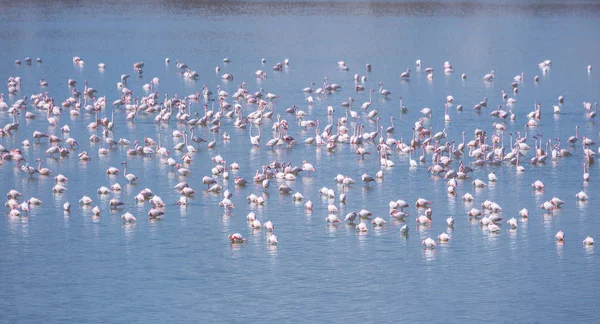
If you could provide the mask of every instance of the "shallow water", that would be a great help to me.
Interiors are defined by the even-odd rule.
[[[598,260],[594,249],[581,246],[585,236],[599,237],[597,164],[590,166],[591,182],[582,184],[582,146],[569,148],[565,143],[579,125],[581,134],[598,141],[598,124],[586,118],[581,102],[598,102],[599,76],[600,5],[596,2],[520,1],[362,2],[221,1],[73,2],[31,1],[5,4],[0,12],[0,43],[0,79],[21,75],[23,82],[19,95],[5,98],[9,104],[25,95],[47,91],[59,102],[71,95],[65,80],[73,77],[82,91],[84,79],[111,103],[121,95],[116,85],[122,73],[132,74],[127,85],[138,96],[146,95],[141,86],[159,76],[158,93],[185,96],[200,90],[205,83],[214,93],[217,85],[232,94],[243,80],[251,91],[276,92],[275,111],[290,122],[290,133],[301,143],[292,149],[263,147],[271,135],[272,120],[263,121],[263,146],[251,149],[247,130],[238,130],[225,118],[222,129],[232,135],[231,141],[218,140],[214,151],[202,146],[189,167],[192,174],[184,179],[164,163],[165,157],[127,157],[125,147],[118,147],[106,156],[98,156],[99,145],[86,140],[95,132],[85,128],[96,116],[84,112],[80,117],[61,116],[59,126],[67,124],[82,146],[65,159],[43,158],[43,166],[69,177],[67,193],[52,195],[53,177],[36,176],[31,180],[10,160],[0,167],[0,193],[13,189],[44,201],[26,217],[0,220],[2,301],[0,321],[9,322],[259,322],[269,321],[334,322],[516,321],[520,322],[597,321]],[[435,133],[446,127],[449,139],[460,143],[463,129],[470,141],[475,127],[493,133],[491,110],[501,103],[500,90],[511,91],[512,77],[524,71],[525,77],[513,107],[518,119],[506,122],[507,132],[521,132],[535,101],[542,103],[542,121],[528,136],[542,133],[545,139],[560,138],[574,156],[536,166],[525,163],[526,172],[517,175],[513,165],[476,167],[471,180],[459,181],[456,196],[448,196],[444,179],[426,174],[430,161],[410,171],[408,155],[391,154],[396,167],[384,169],[385,180],[351,186],[345,206],[335,202],[342,215],[365,208],[389,221],[386,226],[359,236],[351,225],[329,226],[325,221],[329,201],[320,197],[318,190],[324,186],[341,190],[332,180],[339,172],[358,180],[364,172],[374,175],[379,169],[373,143],[364,146],[374,154],[358,161],[354,145],[339,145],[334,153],[302,143],[315,132],[302,130],[284,109],[295,103],[323,126],[334,121],[326,115],[326,106],[335,106],[337,119],[345,113],[339,103],[353,96],[356,109],[368,99],[368,92],[353,92],[353,74],[367,75],[367,89],[382,81],[392,93],[388,101],[374,95],[372,107],[380,112],[382,126],[389,127],[389,116],[396,116],[395,138],[409,141],[422,107],[432,107],[434,117],[426,123]],[[250,180],[258,168],[272,161],[311,162],[318,172],[286,183],[316,205],[312,213],[276,190],[280,183],[273,179],[264,207],[247,204],[246,196],[264,192],[261,186],[251,183],[240,189],[232,181],[238,174]],[[161,140],[176,159],[184,153],[170,149],[181,139],[172,139],[171,131],[187,129],[173,120],[169,125],[152,123],[154,116],[137,116],[134,123],[125,122],[125,110],[116,110],[114,137],[141,141],[147,136]],[[217,204],[223,197],[203,192],[202,177],[210,174],[216,154],[242,166],[220,185],[231,190],[236,208],[227,215]],[[37,145],[31,136],[34,130],[63,136],[58,127],[49,127],[41,110],[35,120],[23,119],[15,135],[0,138],[0,143],[10,149],[29,138],[32,147],[22,148],[24,157],[31,163],[49,147],[46,139]],[[490,234],[466,216],[467,211],[487,199],[498,202],[503,208],[500,234]],[[149,204],[137,204],[132,198],[146,186],[168,203],[163,221],[148,221]],[[313,82],[320,86],[324,77],[343,86],[341,91],[318,99],[311,107],[300,90]],[[277,247],[267,246],[265,231],[251,231],[244,217],[253,210],[261,221],[273,220],[280,243]],[[400,235],[401,224],[389,217],[388,201],[399,199],[409,201],[408,238]],[[454,214],[456,221],[449,244],[425,251],[420,241],[447,230],[445,219]],[[434,202],[432,227],[416,226],[414,203],[419,196]],[[120,211],[109,211],[110,196],[97,196],[96,189],[117,182],[124,186],[118,197],[127,203]],[[198,192],[185,209],[175,205],[180,195],[171,187],[185,179]],[[139,182],[128,186],[122,175],[108,177],[103,171],[126,160]],[[174,60],[181,60],[200,73],[199,81],[190,82],[177,73]],[[92,219],[90,209],[76,205],[84,193],[102,208],[100,219]],[[556,195],[567,202],[561,210],[547,214],[538,206]],[[477,177],[486,181],[492,169],[500,180],[475,191],[470,182]],[[443,121],[443,104],[447,95],[455,96],[449,125]],[[244,245],[230,245],[226,235],[238,231],[249,239]],[[42,57],[42,64],[14,65],[14,59]],[[143,77],[137,79],[131,66],[136,60],[145,62]],[[127,210],[138,218],[137,223],[124,225],[119,216]],[[566,97],[559,116],[554,116],[551,109],[560,94]],[[215,72],[216,65],[236,78],[224,83]],[[280,73],[270,67],[288,57],[292,63]],[[553,67],[544,75],[536,63],[551,58]],[[477,114],[471,107],[488,96],[488,108]],[[566,243],[558,246],[553,238],[558,229],[566,232]],[[89,163],[79,162],[75,153],[86,150],[93,157]],[[584,189],[591,201],[579,204],[573,196]],[[543,192],[532,191],[530,185],[539,178],[546,186]],[[513,216],[519,218],[519,228],[511,231],[505,221]],[[445,76],[441,64],[450,60],[456,72]],[[523,223],[517,213],[523,207],[530,209],[530,219]],[[460,198],[467,191],[476,197],[472,205],[462,203]],[[488,84],[480,79],[494,69],[497,80]],[[260,68],[268,72],[268,79],[256,80],[253,73]],[[76,55],[85,59],[85,67],[73,66],[71,58]],[[398,74],[411,67],[411,81],[401,81]],[[399,96],[403,97],[409,113],[399,114]],[[207,128],[197,127],[197,135],[212,140]],[[366,131],[375,131],[375,124],[361,116]],[[61,207],[67,200],[73,204],[71,214],[64,214]],[[6,111],[0,111],[1,126],[11,121]],[[434,67],[434,79],[429,81],[422,70]],[[349,72],[336,67],[339,60],[347,61]],[[40,89],[38,79],[45,78],[50,86]],[[415,59],[423,60],[423,69],[416,70]],[[95,67],[100,61],[108,66],[103,72]],[[364,64],[372,63],[373,71],[366,74]],[[245,116],[254,108],[243,104]],[[466,107],[462,112],[454,110],[458,103]],[[111,117],[109,107],[99,117]],[[191,107],[201,113],[202,102]],[[587,64],[598,68],[588,73]],[[233,62],[223,65],[224,56]]]

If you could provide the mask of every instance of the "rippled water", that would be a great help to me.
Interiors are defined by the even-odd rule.
[[[82,90],[84,79],[110,102],[121,96],[116,85],[122,73],[133,74],[132,62],[146,62],[142,79],[132,76],[127,84],[136,97],[146,95],[141,86],[158,76],[157,92],[183,96],[199,91],[204,83],[215,91],[217,85],[232,94],[243,80],[251,91],[262,88],[279,95],[274,109],[290,122],[290,133],[301,143],[292,149],[250,148],[248,133],[223,120],[223,129],[233,136],[229,143],[219,139],[213,151],[204,146],[194,156],[190,176],[183,178],[165,164],[162,157],[127,157],[126,148],[117,147],[108,156],[98,156],[98,144],[88,143],[93,115],[60,116],[60,125],[70,125],[70,135],[92,156],[91,162],[78,162],[75,152],[65,159],[44,158],[47,141],[23,149],[23,156],[31,162],[42,156],[45,166],[69,177],[67,193],[52,195],[53,177],[36,176],[29,180],[13,161],[0,166],[1,193],[17,188],[25,197],[38,196],[44,204],[34,207],[29,217],[6,217],[0,222],[2,322],[422,322],[443,320],[470,322],[555,322],[569,320],[594,322],[599,319],[597,298],[599,258],[581,242],[588,235],[600,238],[600,222],[594,212],[598,209],[598,165],[590,166],[591,182],[582,185],[582,146],[571,148],[563,145],[578,124],[581,134],[598,141],[598,124],[586,118],[582,101],[599,101],[600,80],[595,70],[586,72],[587,64],[599,68],[600,6],[596,1],[356,2],[223,1],[8,2],[0,12],[0,77],[21,76],[23,83],[18,96],[6,96],[9,105],[22,96],[47,91],[60,102],[70,95],[66,79],[74,78]],[[541,132],[545,139],[561,137],[563,146],[573,152],[574,156],[534,166],[517,175],[513,166],[475,168],[473,178],[486,178],[494,169],[500,180],[484,189],[473,190],[471,180],[458,182],[457,196],[448,196],[444,179],[426,174],[427,163],[409,171],[408,156],[393,153],[392,160],[397,166],[384,169],[385,179],[366,187],[358,182],[349,191],[346,205],[336,203],[342,215],[365,208],[389,223],[359,236],[352,225],[329,226],[325,221],[328,202],[317,191],[324,186],[340,191],[332,179],[339,172],[358,180],[363,172],[373,175],[380,169],[375,155],[358,161],[355,146],[339,145],[334,152],[302,144],[315,131],[299,129],[293,116],[283,112],[294,103],[323,125],[334,120],[326,116],[326,106],[335,106],[337,119],[344,111],[339,104],[352,95],[356,107],[368,100],[368,92],[354,93],[353,74],[368,75],[367,89],[382,80],[393,93],[388,101],[376,96],[372,106],[380,112],[382,125],[389,126],[389,116],[397,116],[395,138],[409,141],[421,108],[432,107],[434,117],[427,123],[436,133],[446,126],[449,139],[460,142],[462,130],[470,140],[476,127],[492,132],[495,119],[488,114],[501,102],[500,90],[509,91],[513,76],[525,72],[525,81],[515,96],[517,121],[506,123],[507,132],[521,131],[535,100],[543,104],[540,126],[529,131],[529,137]],[[264,189],[253,183],[244,188],[235,186],[232,180],[237,174],[250,179],[261,166],[274,160],[312,163],[318,171],[286,183],[316,204],[312,213],[278,193],[274,179],[264,207],[246,204],[246,196]],[[178,141],[170,133],[187,128],[171,120],[170,125],[153,123],[154,116],[139,115],[134,123],[125,122],[125,110],[116,110],[114,137],[141,141],[162,134],[163,145],[171,149]],[[233,191],[236,209],[226,214],[217,206],[222,197],[203,191],[201,180],[214,165],[209,159],[218,154],[242,167],[221,185]],[[487,199],[498,202],[503,207],[502,218],[518,217],[519,209],[530,209],[530,219],[511,231],[503,220],[501,232],[493,236],[470,220],[465,212]],[[48,127],[42,110],[36,120],[23,120],[15,135],[1,138],[0,143],[11,150],[37,130],[62,136],[59,127]],[[168,204],[163,221],[148,221],[149,204],[138,204],[132,199],[142,189],[148,186]],[[319,87],[324,77],[342,86],[342,92],[318,98],[311,107],[300,90],[314,81]],[[244,217],[252,209],[261,221],[273,220],[280,243],[278,247],[268,247],[264,231],[251,231]],[[387,202],[402,198],[412,205],[407,223],[411,233],[403,238],[398,231],[403,224],[390,218]],[[432,227],[416,227],[414,202],[419,196],[434,202]],[[447,230],[445,218],[453,214],[456,220],[449,244],[425,251],[420,241]],[[98,188],[118,182],[125,186],[118,196],[127,206],[119,211],[109,211],[108,202],[113,196],[97,196]],[[185,179],[198,192],[186,209],[176,205],[179,196],[171,187]],[[139,183],[127,186],[122,175],[109,178],[104,172],[110,166],[118,166],[127,159],[130,171],[139,177]],[[195,83],[183,79],[173,64],[178,58],[201,74]],[[448,94],[465,106],[465,111],[450,110],[451,123],[443,123],[443,104]],[[560,211],[545,213],[538,205],[556,195],[567,202]],[[100,219],[92,218],[89,208],[76,206],[84,193],[100,206]],[[226,234],[239,232],[249,238],[244,245],[230,245]],[[42,57],[44,63],[17,66],[14,59]],[[434,80],[413,66],[421,58],[425,67],[434,67]],[[476,114],[471,107],[487,96],[490,100],[488,109]],[[292,63],[280,73],[269,67],[287,57]],[[139,221],[123,226],[120,215],[129,210]],[[263,121],[263,143],[271,136],[272,120]],[[566,244],[557,246],[553,235],[560,229],[566,233]],[[530,184],[540,178],[546,186],[543,192],[532,192]],[[584,189],[591,198],[589,202],[577,203],[574,195]],[[473,205],[463,204],[459,197],[470,191],[476,199]],[[544,75],[536,64],[547,58],[553,65]],[[491,70],[496,70],[496,82],[485,83],[480,78]],[[558,117],[551,111],[559,95],[565,95]],[[215,72],[234,73],[235,80],[224,83]],[[443,75],[441,64],[452,61],[455,73]],[[413,73],[409,82],[400,81],[399,74],[409,67]],[[73,66],[71,56],[82,56],[86,67]],[[198,127],[196,133],[206,139],[213,139],[207,128]],[[263,82],[253,76],[261,68],[270,74]],[[403,95],[408,114],[400,115],[398,101]],[[375,124],[361,115],[366,131],[374,131]],[[6,111],[0,111],[0,125],[11,121]],[[68,200],[74,205],[69,215],[60,206]],[[335,62],[345,60],[350,71],[341,71]],[[49,87],[39,88],[40,77],[49,81]],[[95,68],[99,62],[107,63],[104,72]],[[365,63],[372,63],[373,72],[365,73]],[[220,60],[228,56],[232,62],[224,65]],[[245,115],[254,108],[243,104]],[[541,77],[539,84],[532,81],[534,74]],[[176,159],[184,153],[170,150]],[[99,116],[110,116],[110,107]],[[364,146],[375,154],[375,145]]]

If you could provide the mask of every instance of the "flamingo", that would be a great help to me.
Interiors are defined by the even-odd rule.
[[[576,133],[575,135],[568,138],[567,141],[568,142],[573,145],[576,144],[579,138],[578,131],[579,127],[577,124],[576,129]]]
[[[316,172],[316,170],[313,166],[313,165],[309,163],[305,160],[304,160],[302,164],[302,170],[308,172],[308,176],[310,177],[310,173],[312,172]]]
[[[274,233],[270,233],[269,237],[267,239],[267,243],[271,245],[277,245],[278,243],[278,239],[276,235]]]
[[[430,224],[432,221],[426,216],[424,215],[422,215],[416,218],[416,222],[423,225]]]
[[[379,82],[379,84],[378,84],[380,88],[379,87],[379,92],[382,96],[386,97],[392,93],[389,90],[385,89],[383,89],[383,82]]]
[[[576,198],[581,201],[589,200],[588,199],[589,197],[588,196],[584,191],[580,191],[580,192],[576,194]]]
[[[37,143],[40,143],[40,139],[43,138],[48,138],[49,136],[36,130],[33,134],[33,138],[37,139]]]
[[[136,221],[136,219],[134,215],[128,212],[127,212],[121,216],[121,219],[126,222],[129,223],[137,222]]]
[[[263,227],[267,230],[271,232],[273,232],[274,228],[274,225],[273,224],[270,220],[266,222],[263,225]]]
[[[432,238],[429,237],[422,241],[422,245],[426,247],[427,248],[434,248],[438,245],[437,244]]]
[[[393,133],[395,129],[395,127],[394,123],[395,117],[391,116],[393,117],[390,117],[391,126],[390,126],[386,129],[386,133]]]
[[[407,68],[405,71],[400,74],[400,77],[405,80],[408,80],[410,77],[411,70]]]
[[[356,230],[359,232],[363,232],[363,233],[368,231],[368,228],[364,222],[364,221],[361,220],[359,224],[356,226]]]
[[[357,217],[357,213],[355,212],[351,212],[347,214],[344,219],[345,222],[353,223],[354,221]]]
[[[439,235],[438,236],[438,241],[441,243],[447,243],[449,241],[450,237],[446,232],[444,232]]]
[[[373,177],[366,174],[363,174],[361,177],[361,179],[364,183],[365,181],[366,187],[368,187],[369,182],[373,182],[375,179]]]
[[[369,109],[372,103],[372,93],[376,90],[372,89],[369,92],[369,101],[363,103],[361,107],[361,108],[365,110]]]
[[[381,227],[385,225],[388,222],[384,220],[384,219],[380,217],[375,217],[377,218],[373,219],[371,223],[375,226],[377,227]]]
[[[250,141],[253,146],[258,147],[260,143],[261,137],[261,129],[262,128],[258,127],[258,135],[256,136],[252,136],[252,128],[253,122],[252,124],[251,122],[249,131],[250,137]]]
[[[482,211],[478,209],[474,208],[472,208],[467,214],[472,217],[477,217],[482,215]]]
[[[305,209],[308,211],[312,211],[313,207],[313,203],[309,200],[304,204]]]
[[[79,200],[79,203],[82,205],[90,205],[92,203],[92,199],[89,197],[85,195]]]
[[[107,194],[111,192],[110,189],[104,186],[100,187],[97,191],[97,192],[99,195],[102,194]]]
[[[234,233],[229,235],[228,234],[228,239],[229,239],[231,243],[242,243],[247,241],[248,240],[241,235],[243,234],[238,233]]]
[[[423,198],[418,198],[415,204],[418,207],[428,207],[428,206],[433,204],[434,203]]]
[[[123,169],[124,177],[131,183],[129,184],[133,184],[134,180],[135,181],[139,179],[133,174],[129,173],[127,173],[127,162],[125,161],[120,164],[124,165],[124,171]]]
[[[21,169],[22,170],[30,175],[30,177],[33,177],[33,174],[38,173],[39,171],[33,167],[32,167],[27,164],[26,164],[22,166]]]
[[[500,227],[497,225],[493,223],[489,223],[491,224],[487,225],[488,231],[491,233],[495,233],[500,231]]]
[[[489,82],[493,81],[495,76],[495,72],[493,71],[489,72],[491,73],[486,74],[483,78],[484,81],[488,81]]]

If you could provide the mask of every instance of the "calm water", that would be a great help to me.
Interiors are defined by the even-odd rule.
[[[273,120],[263,122],[263,146],[250,149],[247,131],[236,129],[227,118],[221,128],[231,134],[231,141],[218,140],[214,151],[203,146],[194,156],[190,176],[183,178],[165,164],[163,157],[129,157],[121,146],[105,156],[98,156],[99,145],[86,140],[95,132],[85,128],[95,117],[87,112],[76,118],[63,113],[59,124],[71,126],[71,135],[62,135],[58,127],[49,127],[41,110],[36,120],[22,120],[17,133],[0,139],[5,148],[16,148],[36,130],[77,139],[93,160],[79,163],[76,152],[63,159],[43,158],[47,140],[22,150],[28,162],[42,156],[44,166],[69,177],[67,193],[52,195],[53,177],[28,178],[11,160],[0,167],[0,193],[15,189],[44,201],[28,217],[0,220],[1,322],[322,322],[418,322],[433,321],[472,322],[529,322],[600,321],[597,276],[600,263],[594,249],[581,246],[586,234],[600,239],[598,164],[591,165],[591,183],[582,184],[582,146],[568,148],[575,156],[537,166],[525,164],[526,172],[517,176],[513,165],[476,167],[473,177],[487,181],[487,174],[494,169],[500,180],[484,189],[472,190],[471,180],[459,181],[456,197],[447,195],[445,180],[425,173],[431,162],[409,171],[408,156],[393,153],[394,168],[384,169],[385,179],[366,187],[358,182],[348,192],[347,204],[339,206],[342,215],[365,208],[389,221],[386,226],[359,236],[351,225],[330,226],[324,221],[329,201],[318,196],[323,185],[341,191],[332,178],[340,172],[359,180],[362,173],[375,174],[380,168],[374,155],[357,161],[355,145],[341,145],[333,152],[302,144],[314,131],[303,131],[284,109],[295,103],[323,124],[331,123],[325,107],[335,106],[337,119],[344,111],[339,104],[354,96],[356,108],[368,98],[368,92],[353,92],[353,74],[368,75],[367,90],[381,80],[392,93],[388,101],[375,96],[372,107],[380,111],[382,126],[389,126],[389,116],[397,116],[395,138],[409,140],[421,107],[432,107],[434,117],[426,123],[436,132],[446,126],[449,140],[460,142],[463,129],[470,140],[476,127],[493,132],[490,110],[501,103],[500,90],[509,91],[513,76],[526,73],[513,109],[518,119],[506,122],[507,132],[522,131],[534,101],[542,103],[542,123],[528,134],[566,140],[579,124],[581,134],[598,141],[598,124],[587,119],[581,103],[599,101],[600,3],[583,1],[386,2],[196,1],[94,2],[50,2],[3,3],[0,13],[0,80],[19,75],[23,81],[19,95],[5,97],[9,105],[22,96],[47,91],[59,102],[71,96],[65,80],[75,78],[81,91],[85,80],[110,102],[121,96],[116,84],[122,72],[131,74],[128,85],[136,97],[145,95],[142,85],[159,76],[158,92],[186,96],[208,85],[214,93],[217,85],[232,94],[243,80],[251,91],[276,92],[275,110],[290,122],[290,132],[300,143],[294,149],[266,149]],[[290,196],[280,195],[274,179],[264,206],[247,205],[246,196],[264,191],[258,184],[239,188],[232,181],[237,174],[250,180],[258,168],[274,160],[312,163],[319,172],[286,183],[316,205],[309,215]],[[125,122],[125,110],[116,110],[114,137],[135,141],[160,134],[169,149],[181,140],[172,138],[173,129],[186,130],[172,119],[170,125],[153,123],[154,116],[139,115],[133,123]],[[466,217],[466,211],[487,199],[500,203],[506,221],[526,206],[531,217],[512,232],[503,220],[501,233],[492,236]],[[219,184],[233,191],[236,209],[227,214],[217,204],[223,197],[203,191],[201,180],[214,166],[210,159],[218,154],[241,165],[241,170]],[[148,221],[149,204],[137,204],[132,197],[148,186],[168,204],[163,221]],[[319,98],[309,107],[301,90],[314,81],[319,87],[324,77],[344,87],[341,92]],[[250,230],[245,215],[253,210],[261,221],[273,220],[280,244],[276,247],[267,246],[265,232]],[[389,217],[388,202],[399,198],[409,202],[409,237],[399,235],[402,224]],[[424,251],[420,240],[447,230],[445,219],[452,214],[457,219],[448,244]],[[416,227],[414,202],[419,196],[434,202],[432,227]],[[100,197],[95,190],[117,182],[125,186],[117,196],[127,204],[121,211],[110,211],[107,204],[114,194]],[[175,204],[180,195],[171,187],[185,179],[198,192],[185,209]],[[126,160],[139,182],[128,186],[122,175],[108,177],[103,171]],[[200,74],[199,81],[184,80],[173,63],[178,58]],[[567,202],[562,209],[549,215],[538,206],[555,195]],[[452,121],[445,126],[442,106],[448,94],[466,110],[450,110]],[[101,218],[92,219],[90,209],[76,205],[84,193],[102,208]],[[432,82],[413,66],[416,58],[435,69]],[[249,238],[244,245],[230,245],[226,235],[237,231]],[[16,66],[14,59],[42,57],[42,64]],[[553,117],[552,108],[560,94],[566,96],[561,115]],[[132,62],[145,61],[143,78],[133,77]],[[487,109],[478,114],[470,108],[486,96],[490,99]],[[139,220],[124,226],[119,216],[128,210]],[[270,67],[288,57],[292,63],[280,73]],[[566,234],[566,244],[557,246],[553,235],[561,228]],[[222,82],[214,67],[236,76],[232,82]],[[546,185],[544,192],[532,192],[530,184],[540,178]],[[552,68],[544,75],[536,63],[551,58]],[[441,66],[445,60],[452,62],[455,73],[444,76]],[[578,204],[574,195],[584,189],[591,201]],[[400,81],[399,74],[408,67],[414,71],[409,82]],[[497,81],[485,84],[480,78],[495,69]],[[463,204],[460,198],[466,191],[476,196],[473,204]],[[409,113],[399,115],[398,96],[403,96]],[[253,78],[257,69],[267,70],[269,77],[262,81]],[[71,58],[76,55],[85,59],[85,67],[73,66]],[[196,134],[210,140],[213,134],[199,126]],[[61,207],[67,200],[73,204],[71,214],[64,214]],[[0,125],[11,121],[6,111],[0,111]],[[362,114],[367,132],[376,126]],[[335,62],[345,60],[350,70],[342,71]],[[40,90],[38,79],[45,78],[50,86]],[[100,61],[108,66],[103,72],[95,67]],[[364,64],[371,63],[374,70],[366,74]],[[180,158],[183,153],[171,150],[172,157]],[[245,115],[254,109],[243,103]],[[110,107],[99,114],[110,117]],[[597,69],[587,74],[588,63]],[[364,146],[375,154],[373,143]],[[224,56],[233,62],[223,65]],[[191,106],[198,112],[202,103]]]

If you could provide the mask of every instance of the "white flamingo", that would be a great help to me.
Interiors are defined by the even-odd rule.
[[[124,169],[123,174],[124,172],[124,176],[132,185],[134,181],[138,180],[138,179],[134,174],[128,173],[127,172],[127,161],[123,162],[120,164],[124,165]]]

